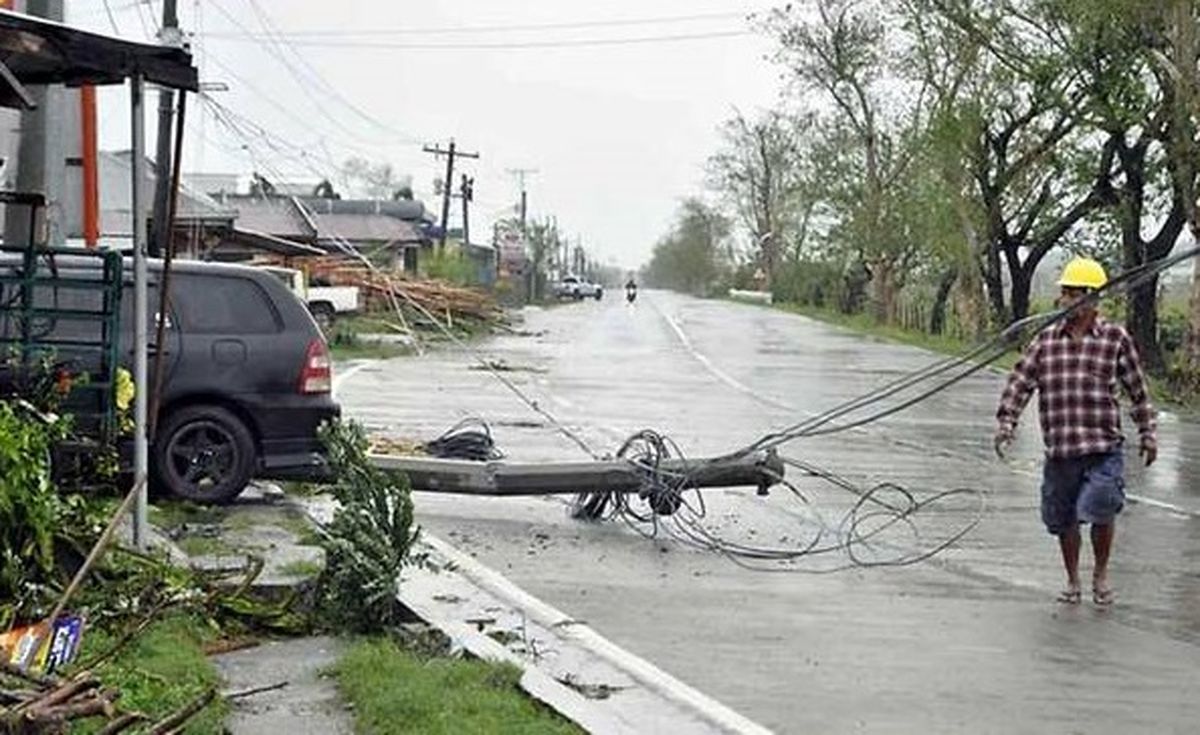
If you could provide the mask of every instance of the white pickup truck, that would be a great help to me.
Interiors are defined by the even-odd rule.
[[[587,298],[601,299],[604,291],[602,286],[574,276],[567,276],[553,285],[553,293],[557,299],[572,298],[576,300]]]
[[[313,286],[308,284],[303,271],[277,266],[258,266],[263,270],[270,273],[285,283],[308,307],[314,318],[323,331],[327,331],[338,315],[352,314],[360,310],[360,291],[358,287],[350,286]]]

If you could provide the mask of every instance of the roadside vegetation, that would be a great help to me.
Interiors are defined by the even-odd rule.
[[[1112,275],[1161,262],[1199,229],[1195,209],[1200,143],[1188,132],[1200,125],[1200,87],[1190,61],[1197,56],[1192,5],[1181,0],[1151,4],[1126,0],[985,1],[967,4],[914,0],[823,0],[814,7],[795,5],[755,14],[753,26],[772,40],[785,103],[769,111],[737,113],[722,126],[722,141],[708,160],[705,190],[683,202],[673,226],[660,239],[642,278],[653,285],[700,295],[723,295],[731,288],[771,292],[775,303],[861,330],[945,351],[977,343],[1056,296],[1055,279],[1064,262],[1077,252],[1098,258]],[[1108,315],[1128,326],[1160,398],[1193,405],[1200,394],[1200,301],[1188,299],[1196,285],[1188,262],[1107,300]]]
[[[583,732],[555,713],[525,696],[518,686],[520,672],[516,667],[488,662],[423,655],[386,638],[369,638],[356,642],[334,669],[339,689],[354,707],[358,725],[363,731],[379,735],[399,735],[403,733],[424,733],[430,735],[468,733],[570,734]]]
[[[336,479],[322,489],[339,501],[333,520],[322,528],[289,527],[290,532],[322,547],[325,563],[295,562],[284,571],[311,579],[311,593],[258,597],[251,588],[264,563],[249,548],[227,548],[219,538],[196,537],[193,552],[246,562],[208,572],[179,565],[160,551],[143,552],[124,546],[119,533],[110,544],[104,530],[129,507],[116,476],[90,477],[86,493],[77,480],[52,474],[52,447],[72,433],[72,419],[57,412],[62,394],[52,381],[40,381],[41,392],[0,401],[0,626],[6,663],[20,651],[19,664],[0,669],[0,732],[45,733],[146,731],[157,723],[163,732],[222,733],[230,705],[209,654],[249,645],[264,638],[322,633],[372,636],[354,647],[342,665],[345,691],[359,709],[360,728],[391,733],[401,720],[376,730],[374,723],[397,713],[395,699],[425,718],[415,732],[479,731],[570,732],[554,714],[541,710],[516,686],[517,674],[507,667],[449,657],[448,645],[411,644],[412,622],[396,600],[399,570],[408,563],[417,534],[406,477],[378,471],[366,460],[366,434],[356,424],[335,424],[322,431]],[[155,526],[179,538],[179,529],[204,531],[219,525],[242,531],[226,510],[168,501],[157,503],[150,515]],[[82,632],[77,655],[49,671],[36,655],[39,624],[79,619]],[[94,566],[82,564],[91,550],[98,549]],[[78,573],[82,582],[77,589],[68,584]]]

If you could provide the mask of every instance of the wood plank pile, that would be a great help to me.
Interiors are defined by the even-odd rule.
[[[392,299],[407,310],[420,311],[414,307],[414,302],[443,322],[449,314],[451,320],[472,319],[489,322],[503,322],[503,313],[494,298],[482,289],[458,286],[442,280],[418,278],[401,271],[373,269],[358,261],[332,256],[292,259],[293,267],[300,266],[308,272],[310,280],[322,281],[334,286],[358,286],[361,290],[365,306],[369,310],[385,310],[393,308]],[[273,264],[264,259],[258,263],[282,265],[282,261]]]

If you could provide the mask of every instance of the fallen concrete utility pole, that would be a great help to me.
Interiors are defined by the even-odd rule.
[[[549,463],[512,463],[500,461],[483,462],[386,455],[371,455],[371,462],[381,470],[406,472],[413,490],[458,494],[492,496],[520,496],[608,492],[634,493],[644,488],[645,471],[627,460]],[[670,475],[688,474],[691,487],[756,487],[762,495],[784,476],[785,467],[775,453],[760,452],[731,460],[696,459],[663,461],[659,466],[660,472]]]

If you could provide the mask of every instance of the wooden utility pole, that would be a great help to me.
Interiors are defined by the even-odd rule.
[[[463,238],[464,244],[470,244],[469,229],[469,208],[470,204],[473,200],[473,190],[474,178],[462,173],[459,191],[459,196],[462,201]]]
[[[163,87],[159,94],[159,110],[155,164],[155,187],[150,238],[148,244],[149,256],[162,257],[170,238],[169,208],[172,174],[172,140],[175,92],[168,87]],[[162,28],[158,37],[163,46],[182,47],[182,38],[179,28],[177,10],[177,0],[163,0]]]
[[[441,234],[439,240],[439,252],[444,251],[449,220],[450,203],[455,157],[479,159],[479,153],[468,153],[457,150],[455,140],[451,139],[447,149],[443,149],[437,146],[425,146],[423,150],[436,156],[445,155],[447,159],[446,171],[442,187],[442,194],[443,198],[441,222]]]

